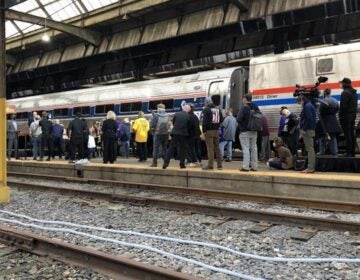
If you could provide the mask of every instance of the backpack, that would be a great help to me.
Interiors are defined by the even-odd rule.
[[[156,133],[160,135],[168,134],[168,120],[169,120],[168,116],[164,117],[158,117],[157,122],[156,129]]]
[[[129,141],[130,139],[129,140],[129,136],[126,132],[124,125],[122,125],[119,130],[119,137],[120,141],[125,142],[125,141]]]
[[[262,123],[263,115],[259,109],[252,108],[250,107],[249,121],[248,122],[247,129],[250,131],[262,131]]]

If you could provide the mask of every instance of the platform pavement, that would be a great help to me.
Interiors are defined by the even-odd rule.
[[[223,162],[223,170],[202,171],[201,167],[180,169],[177,161],[171,161],[170,165],[165,171],[161,167],[163,162],[160,158],[157,169],[150,167],[151,161],[139,162],[134,158],[126,159],[119,158],[114,164],[103,164],[101,159],[93,159],[90,164],[80,165],[71,164],[63,160],[42,161],[24,160],[13,160],[8,162],[8,170],[15,172],[77,177],[83,177],[89,179],[98,179],[122,181],[136,183],[147,183],[163,185],[177,186],[246,193],[274,195],[281,197],[288,196],[302,198],[330,200],[345,202],[360,203],[360,178],[359,174],[342,173],[340,174],[328,172],[324,173],[306,174],[294,171],[269,170],[264,163],[260,163],[258,172],[240,172],[241,161]]]

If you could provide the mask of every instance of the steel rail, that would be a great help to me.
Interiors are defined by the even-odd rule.
[[[266,221],[271,223],[301,227],[311,227],[323,230],[332,230],[345,231],[360,232],[360,223],[335,219],[324,218],[267,211],[215,206],[206,204],[199,204],[174,200],[169,200],[143,197],[139,196],[114,194],[103,192],[79,189],[64,188],[46,185],[39,185],[30,183],[12,182],[10,179],[7,184],[12,187],[16,187],[21,189],[47,191],[51,191],[66,195],[72,196],[77,195],[93,197],[106,200],[113,202],[124,202],[138,205],[142,205],[180,211],[184,211],[214,216],[222,216],[237,219],[242,219],[260,222]]]
[[[20,230],[7,226],[0,226],[0,242],[38,255],[44,255],[52,259],[57,260],[72,265],[89,268],[89,269],[116,279],[131,280],[199,280],[203,278],[197,278],[190,275],[138,262],[125,257],[104,253],[92,248],[71,244],[61,240],[51,238],[47,238],[36,234]]]
[[[248,201],[260,203],[275,203],[319,210],[334,211],[340,211],[352,213],[360,213],[360,204],[358,203],[343,202],[324,200],[307,199],[292,197],[281,197],[269,195],[234,192],[193,188],[160,185],[156,184],[140,183],[126,182],[109,180],[93,179],[70,177],[43,175],[35,175],[26,173],[8,172],[8,176],[14,176],[36,178],[40,179],[66,181],[67,182],[72,182],[95,185],[104,185],[113,187],[135,189],[148,190],[187,195],[199,196],[214,199],[219,199],[243,201]]]

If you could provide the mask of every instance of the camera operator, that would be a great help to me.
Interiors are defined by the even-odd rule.
[[[354,157],[355,155],[356,138],[355,135],[355,122],[357,110],[357,97],[356,90],[352,87],[350,78],[344,78],[340,82],[344,91],[341,94],[339,116],[341,125],[344,133],[346,144],[346,153],[344,156],[350,157]]]
[[[306,169],[301,172],[303,173],[315,173],[315,159],[314,142],[316,122],[316,110],[314,104],[315,100],[311,96],[299,95],[299,101],[303,108],[300,117],[300,135],[303,139],[307,153],[308,161],[308,165]]]

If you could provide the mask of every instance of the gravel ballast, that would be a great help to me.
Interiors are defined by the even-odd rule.
[[[319,232],[307,242],[297,241],[290,239],[290,235],[300,229],[283,226],[275,226],[260,234],[250,233],[247,229],[253,226],[252,222],[240,220],[228,220],[196,214],[190,214],[177,211],[171,211],[149,207],[133,206],[129,204],[114,204],[105,201],[74,197],[63,196],[49,192],[29,191],[12,191],[11,203],[0,208],[6,210],[24,214],[41,219],[56,220],[109,228],[135,231],[172,237],[216,243],[241,251],[266,256],[303,257],[332,257],[359,258],[359,247],[350,243],[351,235],[347,232]],[[186,245],[131,236],[79,229],[97,235],[135,243],[139,243],[147,245],[222,268],[268,279],[360,279],[360,264],[327,263],[315,264],[267,262],[243,258],[223,251],[192,245]],[[202,268],[140,249],[134,249],[113,244],[96,241],[66,233],[58,233],[44,232],[32,229],[32,231],[47,236],[65,239],[69,242],[76,244],[94,247],[105,252],[122,255],[147,263],[187,273],[207,279],[236,279],[236,278]],[[12,218],[1,213],[2,218]],[[235,202],[242,207],[243,202]]]

